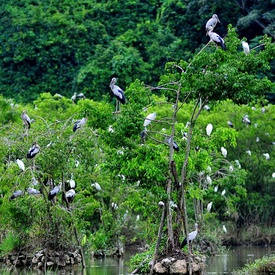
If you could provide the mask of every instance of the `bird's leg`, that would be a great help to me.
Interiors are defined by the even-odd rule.
[[[118,111],[118,100],[116,98],[116,114]]]

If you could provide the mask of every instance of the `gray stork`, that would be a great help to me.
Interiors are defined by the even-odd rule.
[[[9,199],[10,200],[12,200],[22,195],[23,195],[24,192],[22,190],[18,190],[16,191],[15,191]]]
[[[82,126],[86,124],[87,120],[87,118],[82,118],[81,120],[77,120],[75,123],[74,127],[73,128],[73,132],[74,132],[78,129],[82,127]]]
[[[234,128],[234,126],[232,122],[231,121],[227,121],[227,125],[228,123],[229,127]]]
[[[221,46],[222,49],[225,50],[226,50],[226,46],[224,41],[222,37],[218,34],[214,32],[211,30],[207,33],[209,36],[211,41],[213,41],[216,45]]]
[[[185,238],[181,244],[181,248],[183,248],[187,243],[188,240],[189,244],[190,242],[191,244],[196,237],[198,232],[198,225],[199,224],[195,223],[195,228],[197,228],[193,231],[189,233],[187,239],[185,236]]]
[[[33,159],[40,150],[40,146],[36,143],[38,142],[33,142],[33,144],[31,148],[29,150],[27,154],[27,158],[31,159],[32,157]]]
[[[23,110],[22,114],[21,115],[22,121],[23,119],[24,124],[27,129],[30,129],[31,125],[31,121],[32,122],[29,116],[27,115],[26,110]]]
[[[207,21],[205,28],[206,28],[206,32],[208,33],[208,32],[213,30],[218,22],[220,23],[220,21],[217,15],[215,14],[213,14],[211,18]]]
[[[118,81],[117,80],[116,78],[112,78],[111,82],[110,82],[109,86],[111,89],[113,93],[113,94],[116,98],[116,112],[120,111],[119,110],[119,102],[123,104],[125,104],[126,100],[124,95],[124,91],[118,86],[114,84]]]
[[[30,195],[34,195],[41,194],[40,190],[38,190],[34,188],[29,187],[27,190],[28,194]]]
[[[246,115],[242,118],[242,122],[249,125],[251,124],[251,122],[248,117],[248,115]]]
[[[49,193],[48,196],[48,200],[51,201],[52,201],[55,196],[60,192],[62,183],[58,184],[60,185],[54,187]]]
[[[174,140],[173,143],[173,149],[178,152],[179,152],[180,149],[178,145]],[[171,137],[168,137],[167,140],[167,141],[170,145],[171,141]]]

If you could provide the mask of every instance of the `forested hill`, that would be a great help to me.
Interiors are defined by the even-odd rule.
[[[209,38],[205,34],[205,23],[214,13],[218,14],[221,23],[217,24],[216,30],[222,37],[226,36],[228,23],[233,25],[241,39],[245,37],[252,46],[257,44],[263,34],[267,34],[274,38],[274,22],[275,15],[274,0],[256,1],[201,1],[197,0],[187,1],[172,0],[122,1],[105,0],[107,1],[83,0],[72,1],[7,0],[1,1],[0,12],[0,62],[1,66],[0,77],[0,92],[6,97],[10,97],[26,102],[32,102],[41,92],[59,93],[69,97],[75,92],[83,92],[86,96],[95,100],[101,100],[103,95],[109,93],[109,83],[112,76],[118,76],[121,87],[128,87],[136,78],[152,85],[156,84],[163,71],[166,62],[171,61],[187,60],[207,42]],[[273,61],[273,73],[275,70],[275,65]]]

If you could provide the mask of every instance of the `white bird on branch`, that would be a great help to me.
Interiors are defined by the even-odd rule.
[[[145,119],[143,126],[145,127],[146,130],[146,126],[148,126],[154,119],[155,121],[156,115],[155,111],[154,113],[149,114]]]
[[[210,123],[209,123],[206,128],[206,133],[209,137],[211,134],[213,129],[213,125]]]
[[[221,151],[223,156],[224,156],[225,159],[227,155],[227,149],[223,147],[221,147]]]
[[[243,50],[246,55],[248,55],[250,52],[250,48],[248,43],[244,41],[240,42],[242,43]]]
[[[22,171],[25,171],[25,166],[22,160],[18,159],[16,161],[19,167]]]

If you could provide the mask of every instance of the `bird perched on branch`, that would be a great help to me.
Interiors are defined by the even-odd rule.
[[[208,31],[207,35],[209,36],[211,41],[213,41],[216,45],[221,46],[222,49],[225,50],[226,50],[226,46],[224,41],[222,37],[218,34],[214,32],[211,30],[209,31]]]
[[[73,132],[74,132],[78,129],[85,125],[87,121],[87,118],[82,118],[81,120],[77,120],[75,123],[74,127],[73,128]]]
[[[21,113],[21,117],[24,123],[26,128],[29,129],[30,129],[32,121],[31,120],[29,116],[27,115],[26,110],[23,110],[22,115]]]
[[[41,191],[34,188],[29,187],[27,190],[28,194],[30,195],[34,195],[41,194]]]
[[[145,128],[146,130],[146,128],[151,122],[152,121],[156,118],[156,113],[155,112],[150,114],[145,118],[145,120],[143,125]]]
[[[248,117],[248,115],[245,115],[242,120],[243,123],[250,125],[251,123],[251,122]]]
[[[213,129],[213,125],[210,123],[209,123],[206,128],[206,133],[209,137],[211,134]]]
[[[228,124],[230,128],[234,128],[234,126],[232,122],[231,121],[227,121],[227,125]]]
[[[49,193],[48,195],[48,199],[49,201],[53,200],[54,197],[60,192],[62,183],[58,184],[60,185],[54,187]]]
[[[195,223],[195,227],[196,229],[188,234],[188,237],[184,239],[182,243],[181,244],[181,248],[183,248],[187,243],[188,240],[191,244],[196,237],[198,233],[198,225],[199,224]]]
[[[74,198],[76,193],[74,189],[71,189],[65,193],[65,197],[67,198],[68,203],[71,203],[72,202]]]
[[[248,43],[244,41],[240,42],[242,43],[243,50],[246,55],[248,55],[250,52],[250,48]]]
[[[25,170],[25,166],[22,160],[18,159],[16,161],[19,168],[23,171]]]
[[[27,154],[27,158],[31,158],[30,159],[35,157],[38,152],[40,151],[40,146],[36,143],[38,142],[33,142],[33,144],[31,148],[29,150]]]
[[[12,200],[22,195],[23,195],[24,192],[22,190],[18,190],[16,191],[15,191],[9,199],[10,200]]]
[[[178,152],[179,152],[180,149],[178,145],[174,140],[173,143],[173,149]],[[167,140],[167,141],[170,145],[171,141],[171,137],[168,137]]]
[[[206,28],[206,32],[210,32],[208,31],[213,30],[218,22],[220,23],[220,21],[217,15],[215,14],[213,14],[211,18],[207,21],[205,28]]]
[[[119,110],[119,102],[123,104],[125,104],[126,100],[124,93],[124,91],[118,86],[114,84],[118,81],[117,80],[116,78],[112,78],[111,83],[110,81],[109,87],[110,87],[112,91],[114,96],[116,97],[116,112],[120,111]]]

